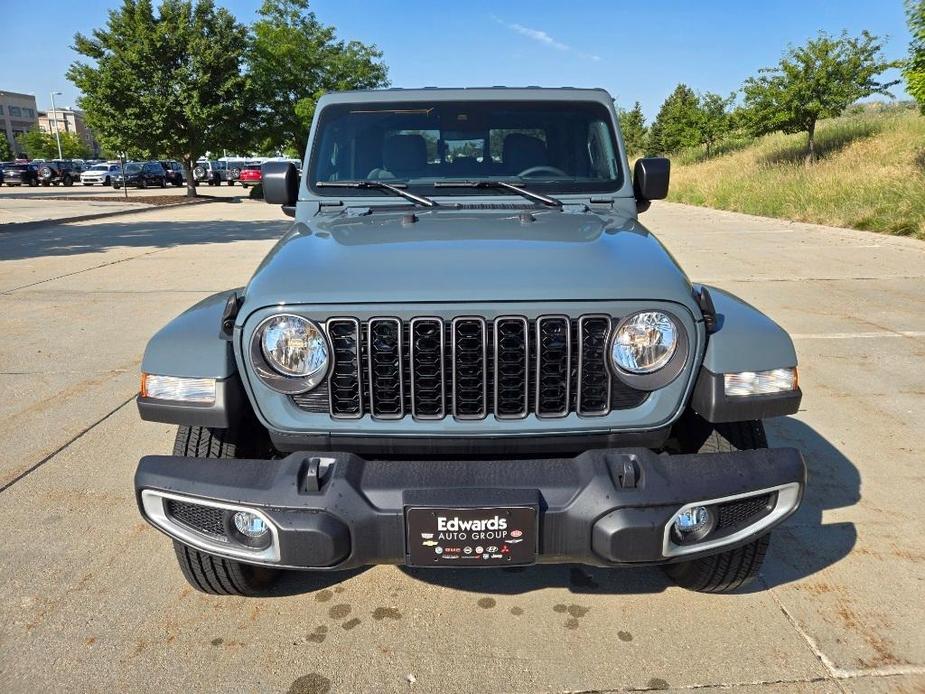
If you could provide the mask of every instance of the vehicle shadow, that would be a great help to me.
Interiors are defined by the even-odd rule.
[[[195,222],[147,221],[97,223],[81,226],[60,224],[29,230],[0,232],[0,261],[55,256],[66,256],[104,252],[117,247],[161,249],[184,245],[231,243],[244,240],[271,240],[280,238],[293,222],[283,216],[278,220],[240,221],[218,220]]]

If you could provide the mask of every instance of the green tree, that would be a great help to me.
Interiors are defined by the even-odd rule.
[[[39,158],[46,159],[50,159],[57,158],[57,146],[53,135],[43,132],[36,128],[17,135],[17,142],[21,151],[25,152],[28,158],[33,159]]]
[[[712,154],[713,147],[727,135],[732,128],[732,122],[730,109],[735,98],[735,94],[731,94],[726,98],[711,92],[707,92],[700,97],[698,106],[699,114],[698,129],[700,144],[705,145],[707,157]]]
[[[916,99],[920,106],[921,112],[925,115],[925,0],[907,0],[907,14],[909,27],[912,38],[909,48],[909,58],[903,66],[903,73],[906,79],[908,92]]]
[[[699,99],[692,89],[684,84],[679,84],[663,103],[650,129],[648,148],[650,154],[672,153],[684,148],[699,145],[701,141],[699,128],[701,119]]]
[[[630,110],[619,109],[619,123],[628,155],[633,156],[645,153],[648,135],[648,129],[645,123],[645,118],[638,100]]]
[[[302,154],[317,101],[325,92],[388,86],[387,66],[381,61],[382,53],[374,46],[355,41],[346,42],[336,38],[335,28],[321,23],[309,8],[309,0],[264,0],[252,29],[252,36],[247,55],[247,67],[252,89],[251,95],[256,110],[257,132],[264,148],[293,148]]]
[[[9,142],[4,134],[0,134],[0,161],[10,161],[13,157],[13,153]]]
[[[147,157],[163,154],[182,162],[186,175],[188,196],[196,196],[191,170],[198,157],[209,149],[243,149],[250,132],[246,125],[246,80],[241,71],[248,30],[225,9],[216,8],[212,0],[163,0],[155,14],[151,0],[123,0],[121,7],[110,11],[106,27],[95,29],[90,36],[76,34],[74,50],[91,62],[73,62],[66,76],[84,93],[79,102],[103,147],[112,152],[127,151]]]
[[[885,61],[881,55],[882,46],[878,37],[865,31],[858,37],[851,37],[845,31],[837,38],[822,32],[803,46],[789,48],[777,66],[760,70],[759,76],[747,79],[743,87],[748,126],[753,134],[758,135],[779,130],[789,133],[805,132],[807,136],[806,162],[812,162],[816,159],[815,130],[818,119],[838,116],[854,101],[875,94],[893,97],[888,90],[899,81],[881,82],[876,79],[885,69],[898,66],[897,62]]]

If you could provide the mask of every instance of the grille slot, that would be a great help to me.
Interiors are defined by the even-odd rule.
[[[499,317],[494,322],[494,403],[495,415],[500,419],[515,419],[525,417],[529,410],[529,327],[527,319],[522,317]]]
[[[556,314],[531,319],[521,316],[501,316],[488,321],[478,316],[460,316],[451,321],[427,315],[403,321],[395,317],[376,317],[364,322],[352,317],[333,317],[325,323],[332,350],[333,364],[328,378],[311,392],[293,395],[291,401],[303,411],[343,419],[357,419],[369,415],[377,419],[399,419],[409,414],[418,420],[438,420],[448,417],[477,420],[492,414],[499,420],[522,419],[533,413],[540,417],[562,417],[574,412],[583,417],[604,416],[612,411],[636,408],[645,401],[649,393],[634,389],[611,375],[607,360],[607,345],[615,318],[601,314],[588,314],[574,318]]]
[[[487,337],[485,320],[479,317],[459,317],[452,320],[452,355],[453,413],[457,419],[481,419],[487,415]]]
[[[576,411],[583,416],[604,416],[611,410],[611,380],[606,361],[607,357],[607,341],[610,333],[611,323],[610,317],[605,315],[585,315],[578,320],[578,358]]]
[[[445,357],[445,334],[443,321],[438,318],[425,317],[412,319],[410,327],[409,352],[410,353],[411,407],[412,415],[417,419],[442,419],[445,415],[445,404],[446,400],[444,371]]]
[[[402,325],[398,318],[374,318],[369,320],[367,342],[370,391],[369,396],[370,410],[373,417],[383,419],[400,419],[404,414],[404,384],[402,358]]]
[[[164,499],[166,514],[176,521],[199,532],[220,538],[225,540],[224,511],[218,508],[180,501],[173,499]]]
[[[350,418],[358,418],[363,416],[363,398],[361,356],[360,325],[356,318],[337,318],[328,320],[327,326],[328,334],[332,345],[334,363],[328,383],[330,413],[335,417]]]
[[[772,493],[761,496],[738,500],[719,505],[718,511],[717,530],[732,527],[749,524],[771,509]]]
[[[536,373],[536,401],[535,410],[538,417],[561,417],[568,414],[570,402],[571,360],[571,326],[569,318],[565,316],[546,316],[536,319],[537,348]]]

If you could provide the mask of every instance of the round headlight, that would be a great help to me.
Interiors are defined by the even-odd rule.
[[[280,315],[270,319],[265,323],[260,337],[262,353],[268,364],[275,370],[285,376],[300,378],[324,372],[327,368],[329,359],[328,344],[320,328],[310,320],[294,315]]]
[[[639,374],[651,373],[664,367],[671,359],[677,349],[679,328],[670,316],[658,311],[648,311],[634,314],[623,320],[618,327],[612,343],[611,358],[615,367],[627,372]]]

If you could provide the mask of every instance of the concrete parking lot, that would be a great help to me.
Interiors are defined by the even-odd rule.
[[[327,576],[293,575],[274,598],[208,598],[189,589],[175,565],[170,542],[139,519],[132,495],[132,474],[141,454],[171,451],[173,427],[140,422],[133,401],[144,343],[165,321],[212,292],[243,283],[289,222],[276,208],[246,200],[234,205],[215,204],[0,233],[0,545],[0,690],[8,693],[57,690],[144,691],[174,690],[328,692],[608,691],[715,688],[767,691],[925,691],[925,573],[923,440],[925,436],[925,243],[661,203],[643,216],[693,278],[727,288],[767,312],[793,334],[801,361],[802,409],[797,416],[769,422],[772,444],[797,446],[805,452],[811,478],[804,505],[776,534],[760,581],[749,590],[732,596],[706,596],[678,590],[655,569],[616,571],[570,566],[464,572],[407,570],[390,566]]]

